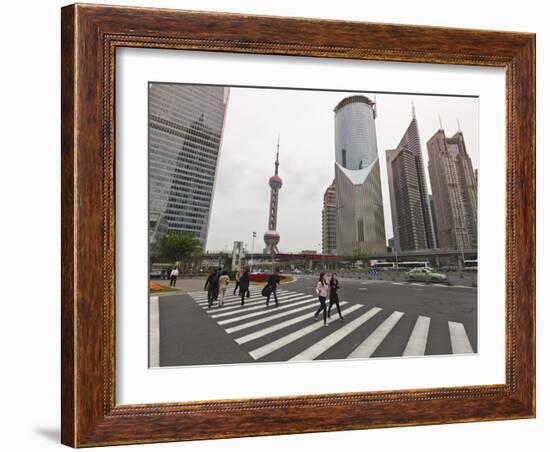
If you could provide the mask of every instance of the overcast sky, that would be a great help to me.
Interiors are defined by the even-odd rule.
[[[258,232],[253,251],[258,252],[264,248],[263,235],[267,228],[269,199],[268,179],[273,174],[278,134],[280,134],[280,161],[279,174],[284,182],[279,194],[278,229],[281,236],[279,247],[280,252],[298,252],[306,249],[321,250],[323,194],[334,178],[334,108],[341,99],[353,94],[364,94],[374,99],[373,93],[359,93],[253,88],[231,88],[226,115],[207,244],[207,251],[232,250],[233,241],[242,241],[251,249],[252,231]],[[376,128],[386,231],[386,239],[393,237],[385,155],[385,151],[396,147],[411,120],[411,102],[414,102],[428,180],[426,142],[439,128],[439,115],[447,137],[458,131],[458,119],[474,169],[478,167],[478,99],[474,98],[397,94],[376,94],[377,109]]]

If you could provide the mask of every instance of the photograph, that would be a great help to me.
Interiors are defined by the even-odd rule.
[[[439,93],[364,92],[245,86],[228,86],[156,82],[148,85],[148,144],[149,342],[149,368],[167,367],[477,354],[478,345],[478,263],[479,98],[474,95],[447,95]]]

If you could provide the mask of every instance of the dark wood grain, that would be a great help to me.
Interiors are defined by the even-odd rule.
[[[533,34],[350,22],[86,5],[74,5],[62,8],[62,412],[62,443],[75,447],[338,430],[522,418],[535,416],[535,39]],[[135,405],[115,405],[115,192],[114,87],[115,49],[124,46],[210,51],[252,53],[504,67],[506,71],[507,136],[506,153],[506,384],[501,385],[319,395],[311,396]]]

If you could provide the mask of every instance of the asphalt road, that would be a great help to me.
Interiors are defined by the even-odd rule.
[[[188,294],[161,297],[159,301],[159,322],[151,328],[158,328],[159,344],[158,353],[160,366],[172,366],[241,363],[247,362],[382,357],[409,355],[437,355],[457,353],[475,353],[477,349],[477,290],[465,284],[448,286],[433,284],[381,281],[340,280],[341,288],[339,292],[344,321],[340,321],[334,307],[331,322],[324,328],[322,319],[314,321],[313,314],[319,305],[315,291],[316,277],[299,276],[296,281],[279,287],[280,305],[265,307],[265,300],[259,293],[260,287],[253,287],[251,297],[242,308],[239,300],[230,296],[225,306],[207,309],[205,293],[201,291]]]

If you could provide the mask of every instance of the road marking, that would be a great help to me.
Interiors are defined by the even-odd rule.
[[[451,342],[452,354],[470,354],[474,352],[472,348],[463,324],[461,323],[448,321]]]
[[[312,305],[294,309],[289,311],[280,312],[282,311],[277,311],[273,314],[257,320],[248,322],[237,326],[226,329],[226,332],[230,334],[259,324],[264,323],[281,318],[294,313],[307,309],[311,309],[316,306],[316,304]],[[308,300],[311,303],[317,300],[317,298],[312,298]]]
[[[403,312],[395,311],[381,323],[357,348],[346,357],[348,358],[367,358],[371,356],[394,327],[403,315]]]
[[[224,302],[224,310],[230,307],[240,306],[241,302],[241,298],[236,298],[230,297],[232,298],[227,298]],[[249,305],[253,302],[265,301],[265,297],[260,295],[255,296],[251,296],[250,298],[245,298],[245,305]],[[206,301],[197,303],[204,309],[208,309],[208,303],[209,302]],[[285,297],[296,293],[294,292],[286,292],[278,295],[278,297]],[[217,306],[218,301],[214,301],[212,306]]]
[[[236,343],[242,344],[259,338],[271,333],[295,324],[301,322],[305,320],[312,319],[311,312],[282,322],[260,330],[254,332],[244,336],[235,339]],[[343,306],[347,304],[347,302],[340,302],[340,305]]]
[[[313,360],[345,337],[362,325],[381,310],[382,308],[374,307],[349,323],[340,328],[336,331],[290,359],[290,361],[307,360]]]
[[[208,303],[208,299],[207,295],[205,295],[200,297],[201,298],[195,297],[194,300],[200,305],[207,305]],[[239,296],[235,295],[228,295],[226,294],[225,300],[226,302],[231,301],[240,301],[241,299],[240,294]],[[250,298],[259,298],[264,297],[258,292],[254,292],[253,294],[252,292]],[[246,296],[245,299],[247,299]]]
[[[159,296],[154,296],[149,298],[149,367],[160,367],[160,349],[159,304]]]
[[[393,282],[390,284],[394,285],[398,285],[400,286],[405,284],[401,282]]]
[[[218,307],[217,300],[213,302],[210,308],[207,303],[201,306],[205,311],[213,312],[212,309],[214,309],[218,312],[223,312],[228,310],[237,308],[241,306],[241,300],[231,302],[225,302],[223,307]],[[245,306],[249,306],[256,305],[261,303],[265,303],[265,297],[252,297],[249,299],[247,299],[248,303],[245,302]]]
[[[221,308],[209,311],[212,313],[211,316],[213,318],[225,317],[246,312],[263,309],[265,313],[265,300],[261,300],[250,304],[250,305],[241,306],[240,303],[236,306],[231,306],[226,308]],[[310,297],[307,295],[303,295],[298,294],[294,295],[290,295],[286,297],[280,297],[281,302],[285,302],[285,304],[292,301],[296,301],[300,298]],[[224,312],[219,313],[223,309]]]
[[[428,335],[430,322],[430,318],[423,316],[419,316],[416,322],[404,352],[402,356],[421,356],[425,354],[425,350],[427,342]]]
[[[240,304],[241,300],[240,298],[226,298],[224,302],[224,305],[233,305]],[[252,296],[246,300],[252,301],[256,301],[260,300],[266,297],[250,295]],[[208,302],[207,300],[205,301],[197,302],[198,305],[204,308],[208,308]],[[212,305],[217,305],[218,301],[213,301]]]
[[[299,339],[316,330],[324,327],[323,323],[317,322],[304,328],[298,330],[269,343],[248,353],[255,359],[259,359]],[[363,305],[357,304],[341,311],[343,315],[347,315],[363,307]],[[255,337],[245,340],[244,339],[252,335],[242,337],[243,343],[255,339]]]
[[[221,325],[237,322],[239,321],[273,312],[272,308],[271,310],[266,310],[265,304],[261,306],[249,308],[249,311],[261,311],[259,312],[254,312],[247,314],[241,315],[217,322]],[[307,296],[298,296],[294,298],[289,300],[282,305],[276,308],[276,312],[280,312],[282,308],[283,309],[296,306],[301,305],[305,303],[311,303],[311,298]],[[237,310],[237,312],[225,313],[216,316],[212,315],[213,319],[214,318],[222,317],[230,315],[240,314],[240,311]]]

